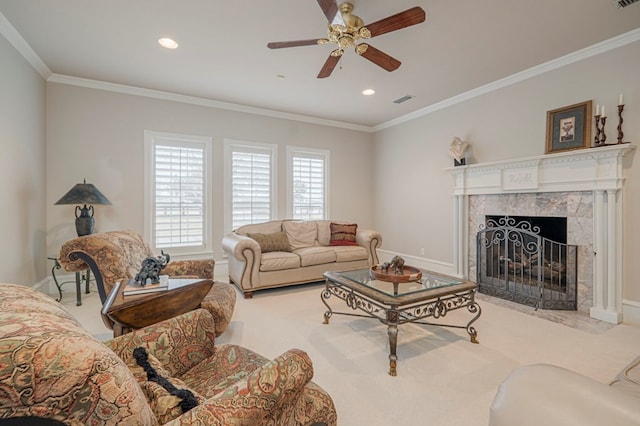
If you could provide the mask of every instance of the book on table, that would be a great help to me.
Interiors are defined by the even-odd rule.
[[[159,275],[160,281],[157,283],[148,283],[144,285],[140,283],[135,281],[135,279],[129,279],[127,285],[123,291],[123,296],[127,296],[144,294],[164,291],[168,290],[169,286],[169,279],[168,275]]]

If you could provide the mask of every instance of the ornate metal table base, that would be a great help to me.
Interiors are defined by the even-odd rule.
[[[77,299],[76,306],[82,305],[81,294],[81,284],[84,280],[86,284],[85,293],[88,294],[90,293],[90,283],[91,277],[89,268],[84,273],[80,272],[75,272],[76,294]],[[59,293],[59,297],[56,301],[60,302],[62,298],[62,285],[75,281],[65,281],[60,284],[57,278],[56,272],[62,268],[57,258],[55,257],[48,257],[48,259],[54,261],[54,265],[51,270],[52,277]]]
[[[444,327],[463,328],[469,334],[471,343],[479,343],[477,339],[477,330],[471,325],[481,316],[481,308],[475,301],[475,295],[476,289],[465,290],[457,293],[421,301],[401,307],[396,305],[380,303],[350,288],[326,279],[326,286],[321,295],[321,300],[328,310],[324,314],[324,324],[328,324],[333,314],[375,318],[388,327],[388,332],[390,352],[389,357],[389,373],[392,377],[397,375],[397,347],[398,325],[406,323],[414,323]],[[446,316],[448,312],[466,307],[470,313],[475,314],[466,325],[457,325],[426,322],[421,320],[427,318],[439,319]],[[328,300],[332,295],[343,300],[351,310],[364,312],[366,315],[348,312],[336,312],[328,305]]]

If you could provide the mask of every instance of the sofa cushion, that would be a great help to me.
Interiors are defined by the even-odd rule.
[[[244,379],[252,372],[269,361],[267,358],[247,348],[231,344],[216,344],[212,355],[181,376],[182,380],[193,390],[196,391],[205,398],[210,398],[227,388]]]
[[[92,336],[80,326],[73,316],[51,298],[30,288],[11,284],[0,284],[0,320],[2,327],[0,338],[0,418],[7,417],[38,416],[62,420],[68,424],[155,424],[156,420],[133,376],[123,361],[105,345]]]
[[[235,232],[241,235],[247,235],[247,233],[258,233],[269,234],[277,232],[282,231],[282,221],[278,220],[276,221],[271,221],[262,223],[254,224],[250,224],[239,227]]]
[[[261,258],[260,271],[264,272],[296,268],[300,267],[300,257],[295,254],[287,252],[270,252],[266,253],[263,253]]]
[[[282,223],[282,227],[286,232],[292,251],[301,248],[308,247],[312,247],[315,245],[317,237],[317,226],[315,222],[295,221],[286,221]]]
[[[306,247],[295,250],[294,253],[300,256],[300,263],[302,267],[309,266],[336,262],[336,253],[334,249],[329,247]]]
[[[320,246],[329,246],[331,238],[331,231],[330,227],[331,221],[329,220],[316,220],[317,230],[317,235],[318,233],[317,240]]]
[[[270,234],[252,233],[247,233],[247,237],[254,239],[259,245],[263,253],[271,252],[276,251],[290,251],[290,247],[288,238],[286,232],[282,231]]]
[[[335,246],[353,246],[357,245],[356,238],[357,228],[357,224],[344,224],[332,222],[330,225],[331,232],[331,236],[330,245]]]
[[[368,254],[367,250],[363,247],[359,246],[336,246],[332,248],[336,254],[336,262],[347,262],[361,260],[368,260]]]

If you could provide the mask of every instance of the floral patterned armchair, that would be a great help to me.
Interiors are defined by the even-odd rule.
[[[144,259],[154,255],[149,246],[140,234],[129,230],[93,234],[73,239],[63,244],[58,255],[59,262],[66,271],[73,272],[84,271],[89,268],[95,277],[99,294],[103,304],[117,281],[135,277],[139,270]],[[231,285],[226,283],[216,282],[209,293],[202,302],[201,307],[210,311],[215,320],[217,337],[225,331],[232,317],[236,299],[236,291]],[[166,274],[172,277],[213,279],[215,263],[213,259],[201,259],[199,260],[173,260],[162,270],[162,274]],[[102,316],[108,328],[113,329],[113,324],[109,318]]]
[[[312,362],[306,353],[298,349],[292,349],[271,361],[246,348],[235,345],[214,345],[214,319],[208,311],[201,309],[140,329],[103,343],[91,336],[64,307],[49,297],[30,288],[13,284],[0,284],[0,419],[28,422],[34,418],[74,425],[108,425],[125,424],[148,425],[166,424],[177,425],[311,425],[315,424],[336,425],[337,417],[332,399],[323,389],[311,381],[313,374]],[[147,357],[141,362],[138,356],[142,352]]]

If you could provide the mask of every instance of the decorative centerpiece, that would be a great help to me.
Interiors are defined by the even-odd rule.
[[[370,276],[374,279],[390,282],[395,284],[400,283],[414,282],[420,280],[422,277],[422,272],[420,269],[410,266],[405,265],[404,259],[398,256],[394,256],[391,262],[386,262],[380,265],[375,265],[370,268]]]

